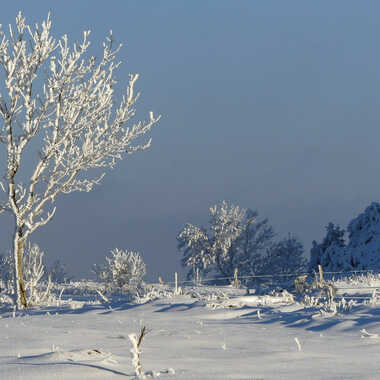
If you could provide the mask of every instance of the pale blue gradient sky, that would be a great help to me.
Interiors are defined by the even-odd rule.
[[[309,250],[312,239],[320,240],[329,221],[340,223],[343,227],[372,201],[378,201],[380,193],[379,163],[380,159],[380,3],[376,1],[265,1],[183,0],[63,1],[23,1],[2,3],[0,21],[4,26],[12,22],[20,9],[31,22],[41,21],[51,9],[54,34],[58,37],[66,33],[72,41],[80,38],[82,29],[92,29],[93,54],[100,54],[101,41],[110,28],[124,46],[120,54],[123,64],[118,74],[120,89],[130,71],[142,74],[137,86],[143,93],[138,108],[140,118],[149,110],[162,114],[162,119],[152,132],[153,144],[149,151],[129,156],[107,175],[103,184],[90,194],[79,193],[59,198],[56,219],[33,236],[45,252],[50,261],[59,257],[76,277],[89,276],[91,264],[102,261],[109,250],[116,247],[140,250],[148,267],[149,279],[156,279],[159,274],[167,278],[180,266],[175,237],[187,221],[196,224],[208,223],[208,206],[223,199],[258,210],[261,216],[268,217],[280,237],[290,232],[295,233]],[[10,219],[1,215],[3,250],[11,243],[8,234]]]

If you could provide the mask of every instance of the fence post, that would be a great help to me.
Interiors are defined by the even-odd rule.
[[[321,286],[324,282],[323,273],[323,269],[321,265],[318,265],[319,275],[319,279]]]
[[[178,294],[178,274],[179,273],[175,272],[175,294]]]
[[[238,268],[236,267],[234,270],[234,278],[233,285],[235,288],[239,288],[238,272]]]

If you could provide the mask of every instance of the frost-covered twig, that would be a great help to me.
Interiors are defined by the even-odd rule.
[[[136,333],[132,333],[128,335],[129,338],[132,344],[132,348],[130,351],[132,355],[132,364],[134,368],[135,372],[135,375],[139,378],[144,378],[144,375],[142,370],[141,353],[142,353],[141,346],[142,342],[148,331],[147,332],[146,326],[143,326],[140,331],[139,335],[138,337]]]
[[[299,339],[296,337],[294,339],[297,345],[297,346],[299,353],[302,349]]]

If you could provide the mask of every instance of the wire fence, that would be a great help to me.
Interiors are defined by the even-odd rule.
[[[158,281],[163,285],[163,289],[168,288],[176,293],[181,288],[186,295],[189,292],[226,292],[226,294],[237,295],[234,289],[240,287],[241,290],[261,295],[270,294],[271,290],[278,291],[283,288],[292,293],[305,294],[313,294],[306,291],[307,292],[297,291],[296,282],[300,278],[307,283],[309,290],[314,288],[311,283],[320,281],[320,272],[304,272],[300,273],[262,274],[250,275],[199,278],[197,282],[195,279],[185,280],[181,280],[178,273],[173,274],[173,281]],[[336,292],[333,296],[338,299],[364,300],[377,299],[380,301],[380,273],[373,270],[353,270],[351,271],[331,271],[323,272],[323,280],[328,284],[332,284]],[[90,296],[98,297],[99,282],[85,281],[85,290],[83,287],[83,283],[80,281],[60,285],[61,297],[64,292],[64,297],[72,298],[76,300],[84,300]],[[203,287],[203,290],[198,287]]]
[[[219,287],[222,285],[231,287],[244,285],[247,289],[259,288],[262,286],[272,288],[281,287],[288,290],[291,288],[296,290],[296,281],[300,280],[310,284],[315,281],[321,281],[335,284],[333,285],[336,292],[335,296],[337,299],[348,298],[352,300],[368,300],[380,297],[380,273],[373,270],[332,271],[323,272],[322,267],[319,272],[290,273],[272,274],[244,275],[238,276],[236,271],[235,276],[214,277],[185,280],[180,281],[176,272],[174,276],[175,281],[171,281],[165,282],[166,285],[174,287],[176,291],[180,288],[204,286],[214,286]],[[350,281],[357,281],[358,285],[344,286],[344,282],[347,281],[347,285],[350,285]],[[343,282],[342,286],[337,286],[340,280]]]
[[[245,282],[251,279],[279,279],[284,278],[290,279],[294,278],[294,279],[305,276],[306,280],[314,279],[318,272],[303,272],[301,273],[293,273],[269,274],[249,275],[245,275],[234,277],[233,275],[221,277],[217,276],[213,277],[186,280],[168,281],[160,281],[168,285],[199,285],[205,285],[209,284],[218,283],[225,281],[226,283],[231,282],[235,279]],[[380,281],[380,273],[373,270],[354,270],[352,271],[329,271],[323,272],[324,278],[330,280],[338,280],[350,276],[361,275],[361,276],[370,274],[375,276],[378,275]]]

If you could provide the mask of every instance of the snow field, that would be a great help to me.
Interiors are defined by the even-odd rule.
[[[134,374],[130,353],[131,346],[127,335],[139,331],[142,325],[146,325],[149,331],[142,344],[142,366],[148,377],[189,380],[260,379],[378,379],[380,371],[379,357],[380,345],[380,305],[358,304],[350,313],[324,316],[316,309],[284,298],[266,296],[266,301],[255,295],[245,296],[242,291],[229,288],[228,300],[219,299],[219,307],[206,307],[208,301],[186,295],[162,298],[138,306],[119,302],[112,305],[112,310],[104,305],[82,303],[82,307],[72,308],[53,307],[33,310],[23,313],[3,312],[0,324],[3,339],[0,340],[0,379],[13,380],[71,380],[133,378]]]

